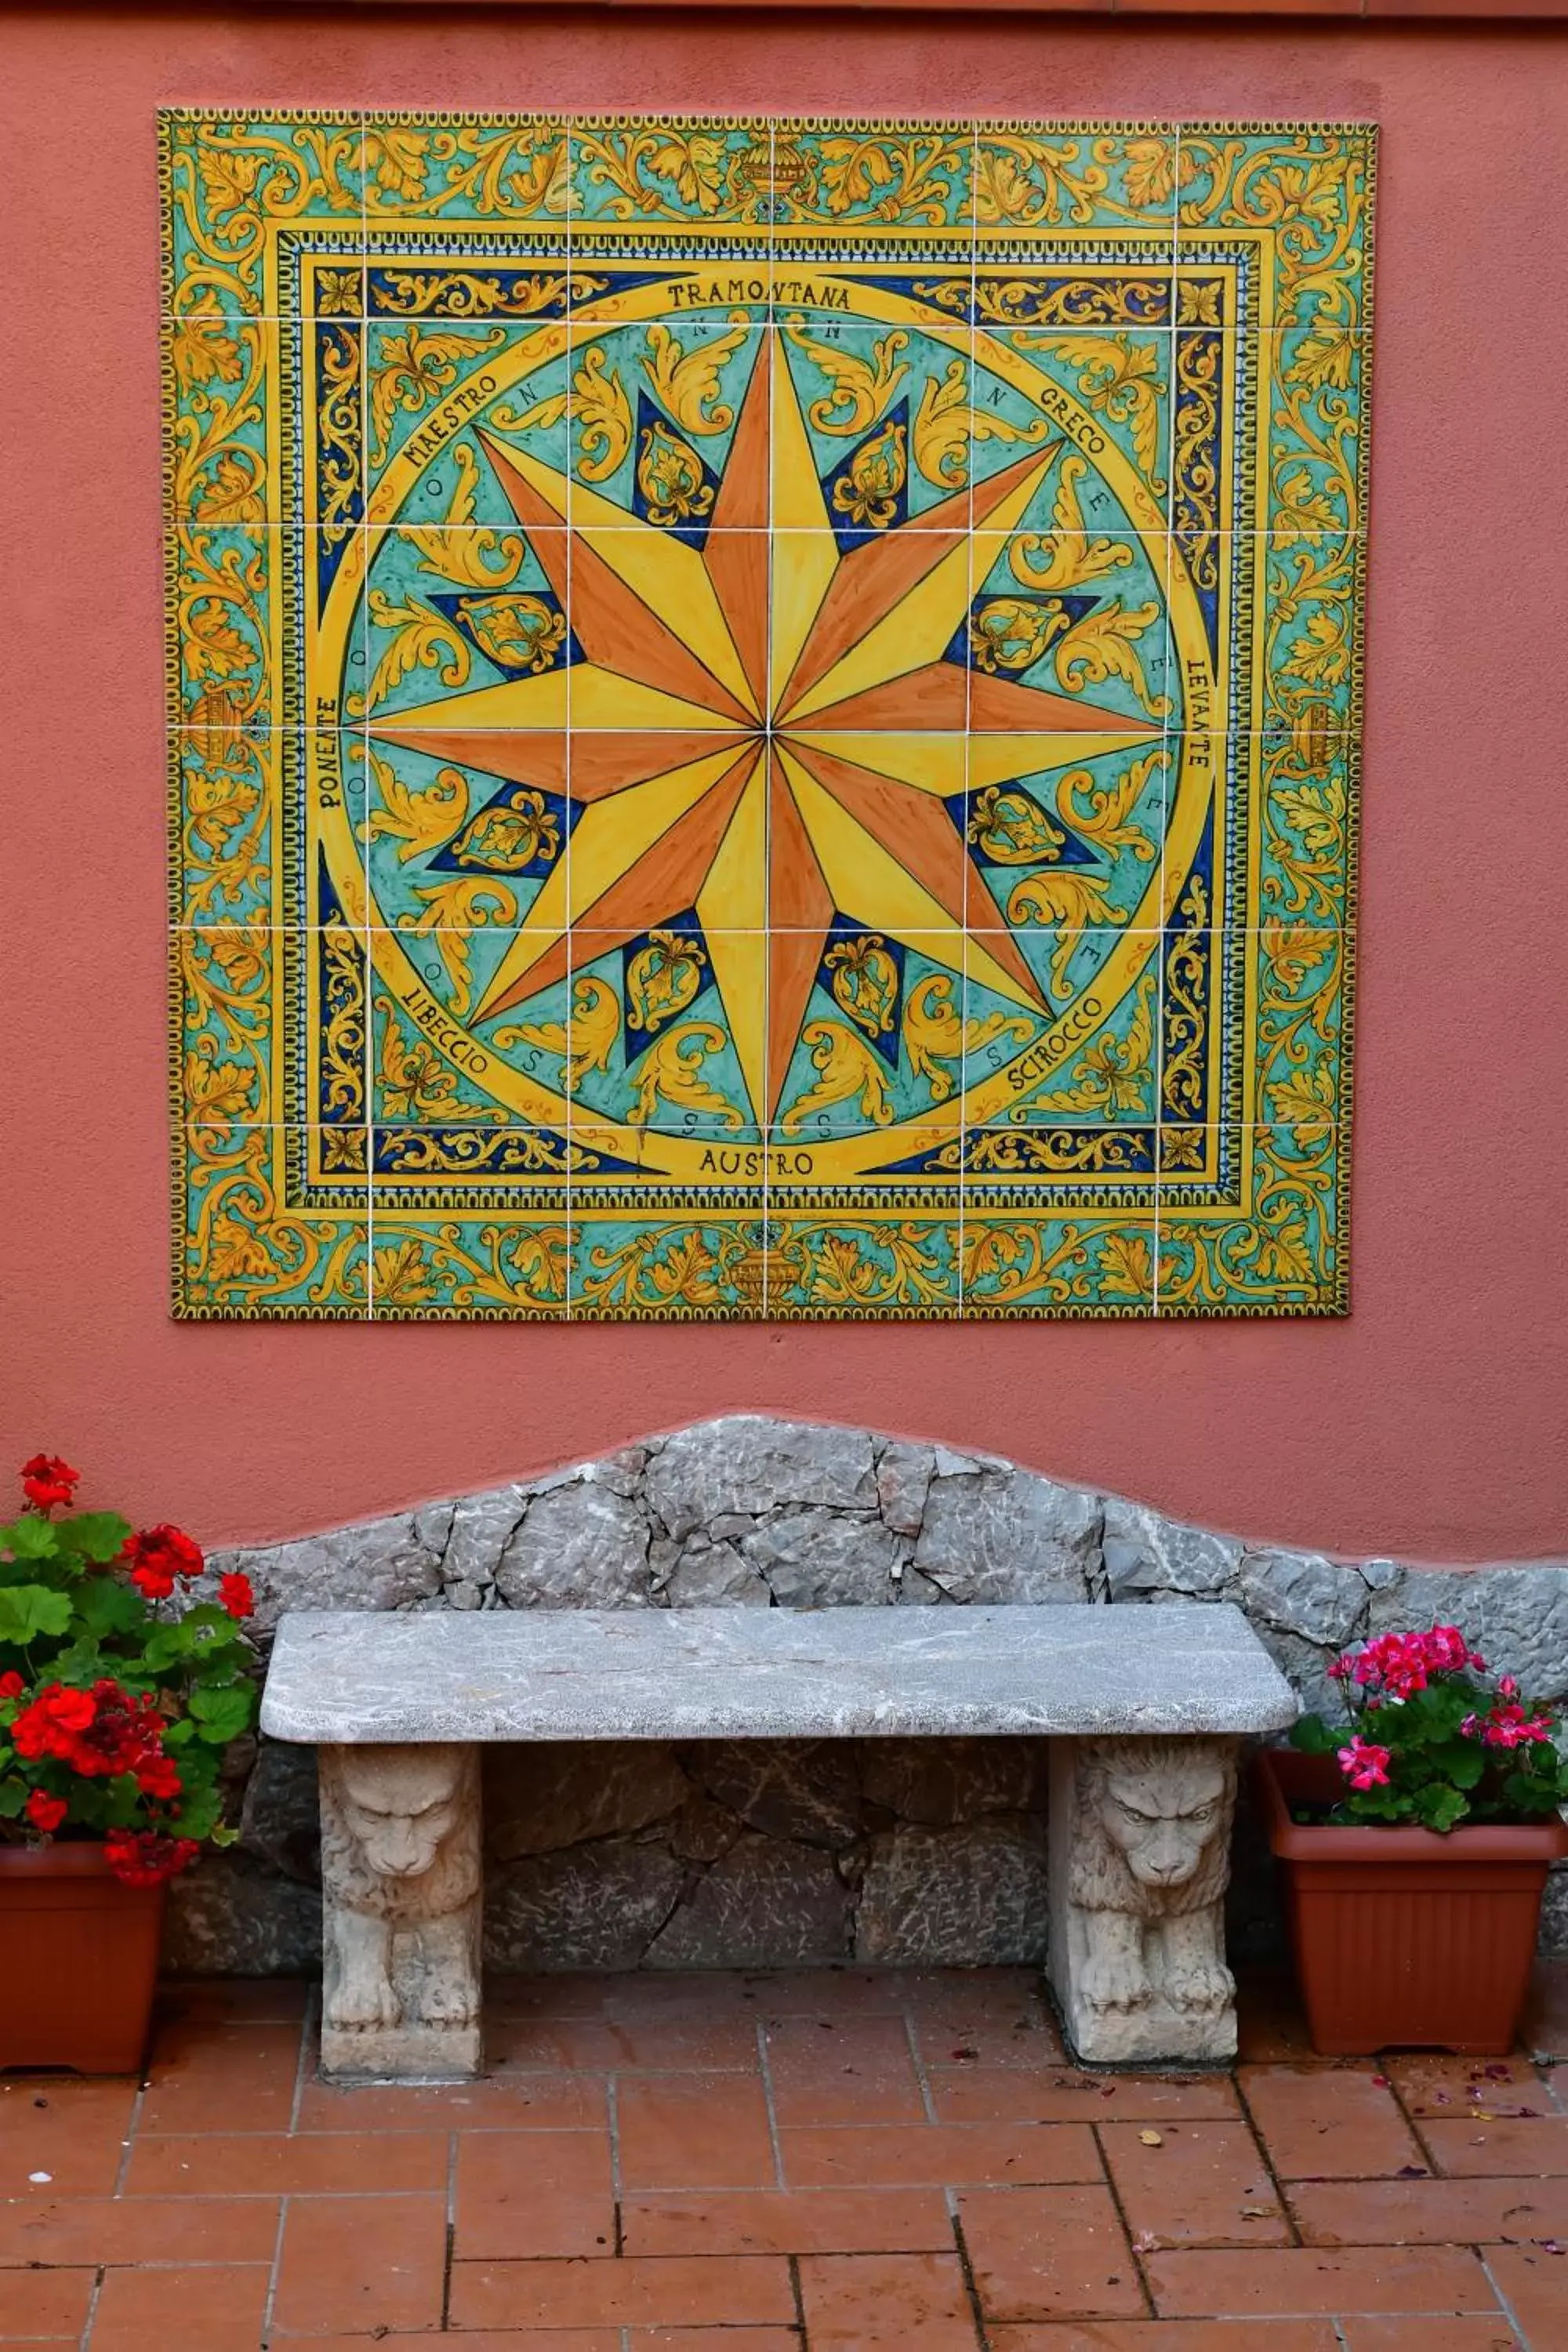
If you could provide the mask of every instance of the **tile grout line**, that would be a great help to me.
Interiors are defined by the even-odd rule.
[[[1167,702],[1161,727],[1161,825],[1156,908],[1158,929],[1153,950],[1156,1008],[1152,1059],[1154,1165],[1152,1192],[1153,1214],[1150,1310],[1154,1320],[1160,1318],[1164,1225],[1163,1129],[1164,1125],[1165,1024],[1163,1015],[1169,913],[1166,874],[1172,817],[1182,760],[1182,737],[1186,733],[1185,680],[1182,680],[1181,730],[1173,742],[1170,720],[1173,708],[1173,681],[1178,670],[1172,618],[1176,466],[1177,393],[1176,375],[1178,296],[1180,270],[1183,120],[1172,124],[1173,181],[1170,231],[1165,461],[1168,468],[1164,524],[1162,630],[1165,652],[1164,696]]]
[[[1257,2148],[1291,2236],[1291,2244],[1299,2249],[1304,2244],[1286,2185],[1278,2172],[1265,2137],[1254,2117],[1237,2071],[1231,2074],[1232,2090],[1241,2113],[1242,2119]]]
[[[95,2266],[93,2283],[89,2294],[88,2309],[78,2342],[78,2352],[87,2352],[96,2320],[98,2308],[105,2279],[106,2265]]]
[[[963,2226],[958,2191],[950,2186],[944,2188],[943,2192],[962,2279],[980,2352],[990,2352],[991,2340],[975,2276]]]
[[[449,2330],[455,2245],[459,2137],[458,2130],[455,2127],[447,2136],[447,2167],[444,2253],[440,2311],[440,2333]]]
[[[915,2021],[907,2008],[901,2013],[912,2066],[918,2082],[928,2124],[935,2126],[942,2121],[937,2112],[924,2062],[920,2049]]]
[[[1101,2137],[1100,2122],[1094,2121],[1089,2124],[1112,2208],[1121,2230],[1149,2319],[1158,2322],[1163,2315],[1158,2312],[1148,2279],[1143,2260],[1133,2242],[1134,2234]]]
[[[804,2291],[800,2270],[800,2256],[792,2252],[785,2257],[789,2280],[795,2312],[795,2326],[798,2333],[803,2349],[808,2346],[807,2329],[804,2303]]]
[[[295,2080],[287,2134],[290,2137],[299,2133],[304,2087],[307,2080],[311,2042],[311,2021],[318,1996],[313,1985],[308,1993],[300,2021],[300,2044],[296,2063]]]
[[[259,2336],[262,2352],[266,2352],[270,2341],[276,2302],[281,2272],[281,2262],[286,2225],[290,2200],[287,2193],[279,2199],[279,2218]]]
[[[138,2086],[127,2123],[125,2138],[121,2144],[121,2153],[110,2195],[115,2200],[125,2195],[125,2182],[138,2135],[146,2092],[150,2083],[150,2074],[139,2074]]]
[[[618,2076],[613,2070],[605,2079],[606,2124],[609,2144],[613,2215],[613,2257],[620,2258],[624,2252],[623,2180],[619,2136]]]
[[[1486,2245],[1478,2245],[1474,2249],[1479,2258],[1483,2274],[1498,2301],[1500,2307],[1512,2328],[1521,2352],[1531,2352],[1531,2339],[1521,2323],[1510,2301],[1493,2273]]]
[[[767,2021],[760,2015],[754,2021],[760,2071],[775,2176],[775,2187],[782,2190],[787,2188],[767,2040]]]

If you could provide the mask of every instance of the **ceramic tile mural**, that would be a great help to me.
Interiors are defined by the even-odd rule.
[[[1342,1310],[1373,132],[1351,125],[860,122],[175,112],[163,121],[179,1312],[191,1316],[731,1318],[1296,1314]]]

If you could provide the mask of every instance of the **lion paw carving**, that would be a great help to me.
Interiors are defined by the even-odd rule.
[[[323,2027],[328,2032],[353,2036],[388,2033],[406,2026],[468,2027],[478,2019],[477,1936],[480,1885],[477,1755],[468,1748],[363,1746],[324,1748],[320,1752],[326,1945]]]
[[[1236,1788],[1235,1744],[1218,1739],[1131,1738],[1079,1742],[1070,1783],[1072,1819],[1067,1885],[1068,1930],[1072,1954],[1070,2000],[1082,2022],[1106,2024],[1172,2012],[1198,2023],[1227,2014],[1236,1989],[1224,1958],[1223,1898],[1229,1870],[1229,1833]]]

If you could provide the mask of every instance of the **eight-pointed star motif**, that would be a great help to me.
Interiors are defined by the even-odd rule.
[[[553,672],[458,695],[369,723],[379,739],[564,795],[578,809],[569,845],[530,908],[472,1018],[483,1023],[556,985],[574,967],[695,908],[757,1122],[773,1121],[837,910],[1042,1015],[1050,1010],[946,803],[957,795],[1131,746],[1159,731],[1147,721],[959,666],[943,656],[1062,446],[1055,441],[845,554],[836,538],[793,378],[764,332],[701,551],[485,431],[479,436],[584,656]]]

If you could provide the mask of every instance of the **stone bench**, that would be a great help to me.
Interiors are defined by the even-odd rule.
[[[280,1621],[264,1695],[260,1727],[275,1739],[319,1746],[325,1954],[321,2067],[338,2079],[453,2079],[480,2071],[480,1742],[999,1736],[1050,1736],[1048,1972],[1073,2045],[1086,2060],[1221,2063],[1235,2053],[1234,1982],[1225,1964],[1223,1915],[1239,1738],[1289,1726],[1298,1701],[1238,1611],[1231,1604],[1136,1609],[1060,1603],[942,1611],[689,1609],[442,1613],[298,1612]]]

